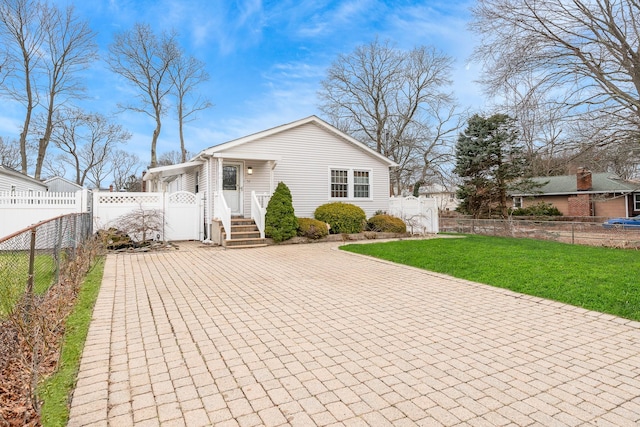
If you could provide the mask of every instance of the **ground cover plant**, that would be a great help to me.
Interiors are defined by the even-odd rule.
[[[368,255],[387,260],[523,293],[566,303],[588,309],[640,321],[640,295],[639,291],[640,252],[620,249],[581,246],[538,240],[471,235],[460,238],[397,241],[382,243],[342,246],[343,250]]]

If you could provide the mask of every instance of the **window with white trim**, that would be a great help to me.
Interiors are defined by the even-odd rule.
[[[353,170],[354,180],[354,198],[370,198],[370,172],[362,170]]]
[[[640,211],[640,194],[634,194],[634,210],[636,211]]]
[[[331,190],[330,192],[331,198],[348,198],[349,194],[349,189],[348,170],[331,169]]]
[[[334,168],[330,168],[330,180],[329,197],[332,199],[371,199],[372,195],[371,180],[372,171],[367,169],[356,169]]]
[[[514,197],[513,200],[513,207],[516,208],[522,208],[523,206],[523,198],[521,197]]]

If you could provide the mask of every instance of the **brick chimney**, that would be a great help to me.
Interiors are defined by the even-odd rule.
[[[592,189],[592,172],[587,169],[581,167],[577,169],[577,191],[587,191]]]

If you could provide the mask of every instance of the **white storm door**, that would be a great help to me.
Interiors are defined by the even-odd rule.
[[[241,175],[243,170],[241,164],[233,164],[225,163],[223,166],[223,194],[226,202],[231,211],[231,215],[242,215],[242,179]]]

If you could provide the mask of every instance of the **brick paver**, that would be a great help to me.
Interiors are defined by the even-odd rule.
[[[289,425],[640,425],[640,323],[403,266],[375,260],[336,250],[336,244],[286,245],[247,250],[227,250],[184,242],[177,251],[139,254],[112,254],[107,257],[103,282],[93,318],[72,403],[69,426],[100,425],[274,426]]]

